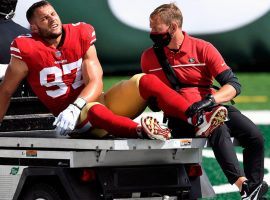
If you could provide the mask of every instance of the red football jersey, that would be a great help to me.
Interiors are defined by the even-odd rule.
[[[183,42],[179,51],[177,52],[172,51],[166,47],[164,49],[169,62],[174,69],[177,76],[181,82],[181,83],[186,84],[198,85],[207,86],[212,85],[215,77],[219,74],[225,70],[229,69],[229,68],[220,54],[216,48],[210,43],[200,39],[192,37],[184,32],[184,38]],[[143,73],[149,73],[154,74],[160,78],[163,82],[170,86],[170,84],[158,61],[153,49],[154,48],[150,48],[143,52],[141,59],[141,65]],[[208,89],[200,87],[187,87],[181,89],[180,93],[191,103],[201,100],[206,94],[215,92],[211,89]]]
[[[79,23],[75,24],[69,24],[63,25],[63,30],[65,33],[64,41],[62,46],[56,49],[51,47],[38,36],[39,35],[33,34],[21,35],[14,40],[11,45],[11,55],[22,60],[27,64],[29,71],[27,79],[34,92],[39,98],[49,109],[54,115],[58,115],[62,111],[71,103],[74,101],[82,90],[84,86],[81,67],[82,63],[82,59],[86,52],[96,39],[94,28],[90,25],[85,23]]]

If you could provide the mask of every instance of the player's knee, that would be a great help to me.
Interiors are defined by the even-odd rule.
[[[215,129],[211,135],[210,135],[208,139],[209,139],[209,142],[211,146],[219,148],[219,145],[224,143],[225,140],[226,142],[225,143],[229,143],[231,141],[231,137],[227,127],[228,126],[225,125],[221,126]]]
[[[156,75],[150,74],[143,74],[140,78],[138,82],[139,82],[139,86],[142,87],[140,86],[145,87],[149,87],[151,85],[155,85],[159,84],[160,80],[159,79]]]
[[[150,74],[146,74],[142,76],[139,81],[139,90],[140,94],[143,99],[148,100],[149,97],[153,96],[157,97],[158,93],[160,93],[160,87],[164,84],[156,75]]]
[[[132,83],[134,83],[136,86],[137,88],[139,85],[140,79],[146,74],[144,73],[139,73],[141,74],[137,74],[131,77],[129,81]]]

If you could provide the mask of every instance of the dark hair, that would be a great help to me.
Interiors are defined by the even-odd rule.
[[[31,20],[36,9],[42,7],[46,5],[51,5],[48,1],[44,0],[37,2],[30,6],[26,13],[26,17],[29,23],[30,23]]]
[[[17,3],[17,0],[0,0],[0,12],[3,14],[0,14],[0,18],[4,18],[8,19],[13,17],[14,16]]]

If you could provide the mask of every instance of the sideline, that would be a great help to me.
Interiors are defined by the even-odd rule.
[[[217,185],[213,186],[214,190],[216,194],[221,194],[233,192],[238,192],[238,188],[234,185],[228,184],[223,184],[221,185]],[[264,182],[265,180],[268,184],[269,186],[270,182],[270,158],[266,158],[264,159],[264,163],[265,169],[266,169],[268,173],[264,174]],[[213,151],[211,150],[204,149],[202,153],[203,157],[210,158],[216,159],[215,158]],[[241,153],[237,153],[237,157],[240,162],[243,162],[243,155]]]

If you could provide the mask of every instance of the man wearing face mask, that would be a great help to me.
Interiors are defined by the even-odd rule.
[[[31,34],[20,35],[13,40],[10,47],[11,58],[3,80],[0,84],[0,127],[11,101],[11,97],[18,87],[22,80],[27,79],[27,81],[40,101],[48,108],[55,117],[56,134],[65,136],[74,133],[75,127],[79,133],[100,137],[104,137],[109,133],[115,137],[159,139],[159,135],[169,137],[170,135],[170,130],[161,127],[156,119],[152,117],[142,117],[141,124],[132,120],[145,108],[145,101],[138,95],[133,97],[123,103],[121,97],[133,90],[138,91],[132,88],[137,88],[136,75],[129,80],[120,82],[105,93],[102,92],[103,86],[102,80],[103,72],[97,55],[95,46],[96,36],[94,27],[88,24],[82,22],[73,24],[62,24],[61,20],[54,8],[48,1],[43,0],[32,4],[25,14],[31,29]]]
[[[154,46],[144,51],[141,58],[141,66],[144,73],[154,76],[183,96],[190,106],[189,113],[205,112],[217,108],[213,105],[220,105],[231,100],[240,93],[241,86],[237,78],[222,57],[216,48],[210,43],[200,39],[189,36],[186,32],[182,31],[183,16],[180,10],[174,3],[161,5],[150,14],[150,26],[151,30],[150,37],[154,41]],[[242,199],[260,199],[267,192],[268,188],[267,183],[263,181],[264,171],[264,140],[256,125],[243,115],[234,106],[226,106],[229,120],[223,125],[215,129],[209,137],[209,141],[211,144],[217,160],[222,168],[229,182],[236,185],[239,189]],[[168,125],[172,130],[173,137],[181,137],[195,134],[196,130],[185,121],[173,116],[167,115],[169,119]],[[231,136],[236,138],[244,149],[244,172],[240,167],[230,138]],[[212,86],[214,79],[221,85],[220,89],[214,90]]]
[[[11,60],[4,79],[0,85],[0,108],[0,125],[8,108],[11,96],[14,92],[22,79],[26,78],[33,91],[44,104],[56,117],[54,124],[56,127],[56,132],[62,135],[67,135],[73,132],[76,126],[77,131],[90,133],[89,129],[102,129],[101,134],[98,133],[97,137],[102,137],[110,133],[117,137],[127,137],[131,138],[142,137],[163,140],[170,139],[170,130],[160,127],[157,121],[153,117],[142,118],[141,124],[135,123],[132,119],[142,112],[145,107],[146,100],[152,97],[156,97],[159,107],[168,115],[181,118],[182,120],[187,121],[196,127],[196,135],[203,136],[210,134],[217,127],[223,123],[227,115],[227,110],[221,106],[207,112],[192,113],[189,104],[183,97],[166,85],[156,77],[152,75],[139,74],[134,76],[129,80],[120,82],[104,93],[102,93],[102,69],[97,56],[94,44],[96,40],[96,35],[94,29],[91,25],[83,23],[69,24],[63,25],[57,13],[48,1],[39,1],[32,5],[28,10],[26,15],[31,27],[31,34],[26,35],[22,35],[13,40],[11,47]],[[79,37],[70,37],[70,35],[76,35]]]

